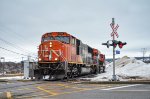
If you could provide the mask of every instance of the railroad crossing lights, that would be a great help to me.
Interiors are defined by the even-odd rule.
[[[106,45],[108,49],[111,45],[112,46],[115,48],[117,47],[117,44],[120,49],[125,45],[128,43],[120,41],[114,40],[109,40],[105,43],[102,43],[102,45]],[[110,45],[109,41],[113,41],[112,42]]]

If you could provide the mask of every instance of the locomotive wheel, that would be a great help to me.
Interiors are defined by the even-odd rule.
[[[42,78],[43,76],[39,74],[35,74],[35,80],[37,81],[42,80]]]
[[[97,72],[97,67],[95,66],[92,67],[93,71],[93,74],[96,74]]]
[[[103,65],[103,73],[105,73],[105,67]]]
[[[42,80],[43,78],[43,76],[40,69],[38,69],[34,71],[34,74],[35,80]]]

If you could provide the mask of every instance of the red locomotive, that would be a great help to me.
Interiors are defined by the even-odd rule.
[[[47,33],[42,36],[41,43],[39,46],[38,55],[38,67],[34,72],[36,79],[42,79],[46,76],[48,76],[50,80],[57,79],[61,79],[67,77],[72,77],[81,75],[85,74],[94,73],[100,73],[105,71],[105,67],[104,65],[105,59],[105,55],[101,54],[101,52],[96,49],[92,48],[91,47],[87,45],[82,43],[81,40],[80,40],[73,36],[65,32],[50,32],[52,33]]]

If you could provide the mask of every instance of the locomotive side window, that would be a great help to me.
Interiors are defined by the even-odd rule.
[[[77,55],[80,55],[81,54],[80,49],[81,51],[80,44],[81,41],[80,40],[76,39],[76,51]]]
[[[76,39],[72,37],[71,40],[71,44],[76,45]]]

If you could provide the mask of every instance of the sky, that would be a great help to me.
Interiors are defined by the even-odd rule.
[[[71,34],[79,39],[84,43],[94,48],[96,48],[106,55],[106,58],[112,58],[112,47],[108,48],[101,44],[109,41],[107,40],[112,40],[111,34],[112,30],[110,24],[113,18],[115,18],[115,23],[119,25],[119,27],[117,31],[120,37],[115,39],[128,43],[122,49],[116,48],[122,52],[118,55],[115,56],[118,57],[126,56],[133,57],[138,57],[142,56],[142,48],[147,48],[145,56],[150,56],[150,38],[149,40],[150,34],[150,1],[148,0],[0,0],[0,14],[1,12],[0,19],[0,57],[5,57],[5,61],[16,61],[24,59],[26,59],[26,55],[30,55],[35,58],[37,53],[38,47],[40,43],[41,37],[44,33],[49,32],[67,32]]]

